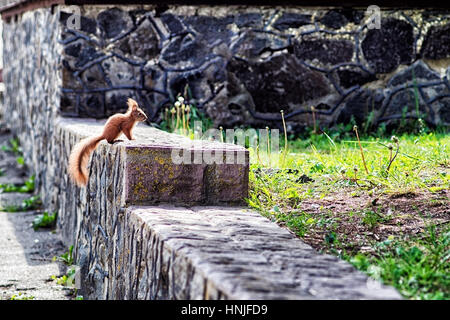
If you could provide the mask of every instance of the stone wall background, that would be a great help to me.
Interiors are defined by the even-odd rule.
[[[427,10],[381,10],[381,30],[368,30],[365,9],[227,6],[169,6],[165,7],[145,6],[122,7],[83,6],[80,30],[66,28],[69,10],[63,8],[61,13],[62,35],[60,41],[64,47],[63,61],[63,91],[60,110],[66,116],[103,118],[123,109],[125,97],[132,96],[146,109],[152,121],[161,121],[164,110],[178,93],[184,93],[188,84],[190,100],[213,119],[215,125],[227,128],[241,125],[281,127],[281,117],[279,111],[283,109],[288,120],[288,131],[295,132],[312,123],[311,106],[315,106],[317,119],[325,126],[350,121],[352,114],[359,124],[371,114],[373,126],[400,119],[406,105],[406,117],[417,118],[416,99],[419,103],[419,110],[428,124],[450,124],[450,95],[448,78],[450,71],[450,12]]]

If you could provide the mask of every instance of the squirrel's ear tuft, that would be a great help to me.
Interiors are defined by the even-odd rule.
[[[132,111],[137,109],[138,105],[136,101],[130,98],[128,98],[127,103],[129,112],[130,110]]]

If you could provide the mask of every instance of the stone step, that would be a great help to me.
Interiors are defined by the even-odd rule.
[[[216,207],[194,207],[190,208],[162,205],[153,207],[139,206],[129,207],[126,212],[124,233],[125,237],[121,251],[129,253],[121,259],[114,260],[108,269],[110,284],[112,279],[123,284],[124,292],[108,292],[110,296],[122,295],[127,299],[400,299],[401,297],[393,288],[384,286],[364,275],[348,263],[333,256],[320,254],[297,238],[286,229],[282,228],[255,212],[244,208]]]
[[[139,123],[133,131],[136,141],[130,141],[124,136],[119,137],[123,142],[112,145],[103,140],[97,153],[108,152],[113,149],[117,148],[121,158],[119,165],[124,167],[124,200],[126,204],[140,204],[173,203],[189,205],[202,204],[243,204],[248,192],[248,173],[249,169],[248,152],[245,148],[232,144],[199,140],[194,141],[182,135],[168,133]],[[101,134],[104,122],[87,119],[66,119],[60,119],[59,125],[73,135],[76,140],[89,136]],[[67,148],[71,149],[73,143],[68,143]]]
[[[112,145],[102,142],[93,154],[90,163],[90,179],[87,188],[79,188],[69,181],[66,168],[70,151],[75,143],[87,135],[99,134],[103,123],[91,120],[59,119],[55,132],[55,143],[48,158],[48,175],[57,187],[51,191],[58,209],[58,227],[66,246],[74,245],[74,257],[80,273],[80,293],[87,299],[396,299],[402,298],[394,289],[373,281],[347,263],[332,256],[319,254],[288,231],[255,212],[236,206],[228,205],[240,203],[247,194],[248,174],[248,153],[239,147],[232,146],[226,151],[244,152],[246,161],[242,164],[210,164],[204,161],[184,164],[173,161],[172,153],[184,149],[196,151],[202,157],[212,151],[224,150],[224,145],[211,142],[197,147],[187,138],[140,125],[135,129],[136,141],[126,141]]]

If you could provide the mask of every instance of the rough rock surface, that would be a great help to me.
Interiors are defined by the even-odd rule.
[[[61,108],[63,115],[102,118],[122,109],[127,96],[133,96],[147,111],[153,121],[162,121],[164,109],[171,106],[175,96],[189,88],[188,100],[213,120],[215,126],[232,127],[238,125],[261,127],[279,127],[281,120],[279,110],[284,109],[289,132],[301,131],[312,122],[311,105],[315,106],[321,126],[331,126],[344,119],[356,118],[360,122],[368,118],[370,108],[355,108],[352,104],[353,96],[362,90],[383,91],[378,96],[383,107],[370,115],[374,125],[402,116],[402,109],[387,107],[391,100],[391,93],[386,87],[388,80],[415,62],[425,63],[422,59],[442,59],[448,57],[448,31],[450,23],[448,12],[417,10],[381,10],[381,29],[368,29],[363,10],[289,7],[208,7],[196,8],[189,6],[150,7],[138,10],[134,7],[110,7],[84,6],[81,31],[64,27],[68,14],[61,13],[61,37],[64,48],[63,61],[63,93]],[[449,91],[437,91],[435,96],[422,99],[423,107],[429,111],[424,115],[426,123],[449,125],[445,116],[435,116],[438,112],[433,101],[438,100],[445,105]],[[418,78],[418,85],[433,89],[445,84],[444,72],[440,72],[439,78],[432,83],[423,78]],[[363,105],[371,105],[371,95],[360,95]],[[405,80],[397,85],[407,85],[407,79],[398,77],[396,81]],[[408,99],[400,104],[411,104]]]
[[[373,29],[369,30],[361,44],[361,47],[365,58],[368,62],[370,67],[377,73],[387,73],[393,71],[399,64],[409,64],[413,59],[413,47],[414,43],[413,30],[413,26],[405,21],[393,19],[385,19],[381,21],[381,29]]]
[[[279,227],[257,213],[240,208],[208,207],[198,207],[190,208],[162,205],[157,207],[131,207],[114,217],[100,217],[100,225],[85,224],[85,232],[92,232],[92,238],[80,240],[78,254],[81,271],[88,275],[83,277],[82,290],[85,297],[108,299],[394,299],[402,298],[395,290],[371,280],[348,264],[335,257],[319,254],[286,230]]]
[[[449,24],[442,26],[435,26],[431,27],[426,36],[423,43],[421,53],[425,58],[433,59],[437,59],[446,58],[450,57],[450,25]]]
[[[408,67],[419,64],[429,73],[437,74],[437,78],[417,77],[417,85],[425,121],[431,125],[449,125],[445,112],[450,94],[448,80],[445,71],[448,67],[448,30],[450,23],[448,12],[420,10],[382,10],[381,29],[368,29],[362,10],[288,7],[280,9],[268,7],[238,7],[146,6],[98,6],[84,5],[79,30],[68,28],[68,8],[58,5],[53,12],[46,8],[29,12],[19,21],[12,21],[4,24],[5,62],[4,76],[6,85],[21,93],[4,97],[15,119],[28,117],[26,112],[19,112],[33,95],[36,112],[32,121],[39,126],[48,126],[56,110],[66,116],[105,118],[124,109],[126,99],[130,96],[136,99],[154,122],[162,121],[165,108],[173,104],[175,96],[189,88],[186,98],[211,119],[217,127],[247,126],[281,128],[280,110],[284,109],[288,131],[295,133],[312,124],[311,105],[316,107],[316,118],[320,120],[320,126],[332,126],[341,120],[355,118],[365,122],[370,112],[374,126],[403,116],[402,109],[392,107],[391,100],[396,92],[387,87],[394,83],[398,86],[412,85],[407,77],[398,76]],[[362,105],[372,105],[372,95],[376,95],[381,108],[355,108],[352,104],[355,95],[368,90],[374,94],[363,95]],[[41,150],[46,148],[45,141],[51,141],[52,130],[49,126],[43,135],[32,134],[35,143],[41,140]],[[408,99],[398,104],[416,110]]]
[[[127,169],[138,177],[149,178],[144,174],[140,174],[138,167],[129,166],[128,161],[134,162],[137,156],[147,157],[148,146],[154,143],[160,146],[152,151],[151,158],[163,164],[171,165],[162,158],[161,146],[172,147],[182,146],[182,137],[165,133],[157,134],[158,130],[138,125],[135,131],[136,141],[118,143],[112,146],[102,142],[94,153],[90,163],[90,178],[87,188],[77,188],[68,179],[65,168],[71,146],[88,132],[94,135],[100,127],[97,121],[61,119],[55,129],[59,137],[54,147],[63,163],[57,168],[61,186],[59,197],[58,225],[66,244],[74,244],[74,250],[82,281],[80,293],[87,299],[309,299],[368,299],[401,298],[394,289],[383,287],[378,291],[379,284],[372,282],[348,264],[334,257],[320,255],[293,235],[255,212],[238,207],[199,207],[189,208],[167,204],[135,207],[135,203],[143,203],[142,199],[128,196]],[[205,176],[203,181],[207,190],[214,191],[210,184],[216,177],[222,184],[221,188],[239,189],[240,174],[238,169],[236,178],[227,182],[221,175]],[[196,195],[189,183],[195,184],[195,176],[170,174],[165,178],[176,185],[178,180],[189,179],[184,191],[193,199]],[[149,190],[142,194],[146,202],[165,202],[165,190]],[[216,148],[221,144],[207,143],[201,150]],[[224,174],[237,170],[236,165],[231,164]],[[178,202],[190,203],[192,199],[182,198]],[[214,198],[226,196],[227,192],[222,192]],[[134,157],[126,157],[130,149]],[[247,165],[240,165],[244,171],[248,170]],[[165,170],[157,165],[157,170]]]
[[[58,159],[53,158],[51,151],[54,139],[54,120],[59,110],[62,82],[61,65],[62,47],[58,41],[60,34],[60,24],[57,8],[54,15],[49,9],[40,9],[24,13],[19,22],[3,23],[4,63],[3,76],[5,87],[4,103],[1,108],[2,124],[10,129],[20,140],[21,146],[24,152],[25,163],[27,163],[31,172],[35,174],[35,184],[37,190],[53,190],[54,182],[52,166],[58,166]],[[50,206],[55,205],[56,199],[50,197],[51,192],[42,192],[43,202]]]
[[[319,254],[285,229],[279,227],[257,213],[240,208],[206,207],[196,207],[190,208],[158,206],[160,207],[130,207],[125,213],[125,220],[127,237],[124,241],[124,250],[128,255],[120,256],[115,265],[110,265],[107,271],[114,273],[102,280],[106,288],[113,281],[125,283],[125,291],[119,292],[103,288],[104,294],[116,297],[117,294],[126,299],[311,299],[399,299],[400,295],[393,289],[373,282],[350,265],[332,256]],[[114,267],[120,270],[120,274],[115,272]]]
[[[183,136],[169,133],[140,124],[132,131],[136,141],[129,141],[122,135],[123,142],[117,143],[111,146],[104,140],[95,156],[101,165],[104,153],[115,153],[121,155],[113,162],[124,170],[124,203],[143,203],[147,204],[158,203],[205,204],[244,204],[243,199],[248,196],[248,173],[249,167],[248,152],[245,148],[235,145],[216,142],[199,140],[195,141]],[[77,139],[85,137],[87,132],[91,135],[100,135],[105,121],[93,121],[77,119],[62,119],[57,126]],[[102,188],[104,181],[103,177],[99,180],[93,180],[90,184],[91,188]],[[60,146],[65,150],[70,150],[72,146],[69,144]]]

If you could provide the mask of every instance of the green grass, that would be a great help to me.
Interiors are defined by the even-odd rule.
[[[15,294],[11,296],[10,300],[33,300],[36,298],[33,296],[29,296],[22,292],[17,293],[19,294]]]
[[[360,139],[368,173],[365,169],[356,135],[350,132],[345,134],[341,132],[319,134],[289,141],[288,153],[282,157],[284,150],[271,155],[270,164],[260,160],[254,149],[250,151],[251,159],[250,182],[248,205],[270,219],[292,230],[295,234],[321,251],[334,254],[348,261],[371,276],[397,288],[404,297],[412,299],[450,299],[449,267],[450,263],[450,230],[448,226],[449,216],[438,215],[438,227],[434,226],[433,213],[450,205],[447,192],[450,188],[450,134],[427,132],[417,135],[403,134],[393,138],[388,137],[380,138],[369,136]],[[349,203],[348,207],[337,209],[324,208],[325,199],[335,199],[338,195]],[[419,200],[427,203],[419,210],[414,201],[420,195],[424,195]],[[389,202],[400,207],[391,210]],[[355,230],[359,230],[360,241],[355,236]],[[427,223],[426,230],[420,227],[421,223]],[[419,230],[416,234],[410,234],[410,229]],[[398,155],[394,158],[397,147],[398,138]],[[381,205],[378,199],[384,199]],[[356,205],[349,207],[353,201]]]
[[[58,256],[53,257],[52,261],[59,261],[63,262],[69,266],[73,265],[74,261],[73,254],[73,245],[72,245],[69,247],[69,251],[68,251],[61,255],[57,257]]]
[[[0,209],[1,211],[10,212],[15,212],[31,210],[37,209],[41,207],[42,203],[42,202],[39,195],[34,195],[36,196],[31,196],[30,198],[23,200],[21,204],[19,205],[13,205],[4,207]]]
[[[376,249],[376,255],[370,255],[358,254],[348,260],[359,269],[367,273],[374,278],[380,280],[386,284],[395,286],[404,297],[418,299],[450,299],[450,228],[448,228],[438,236],[435,229],[432,225],[421,237],[417,237],[404,241],[386,240],[377,244]]]
[[[291,152],[287,154],[284,167],[297,170],[300,174],[304,174],[316,181],[313,193],[326,192],[330,185],[337,187],[355,186],[368,190],[388,192],[395,192],[419,188],[423,188],[433,192],[444,189],[449,188],[450,177],[448,173],[450,165],[450,135],[430,133],[422,136],[404,135],[399,137],[399,152],[388,172],[387,170],[390,160],[390,151],[387,146],[392,142],[388,139],[369,138],[361,141],[369,174],[365,173],[357,140],[344,140],[336,142],[324,135],[313,137],[307,140],[290,141],[289,148]],[[273,176],[267,183],[279,182],[283,184],[282,178],[292,188],[297,190],[300,184],[292,184],[288,174],[284,174],[280,177]],[[257,163],[255,152],[251,151],[253,162],[252,169],[264,167],[264,164]],[[271,165],[277,166],[276,158],[280,155],[272,155]],[[277,189],[284,190],[286,185]],[[285,192],[284,198],[290,193]],[[321,184],[327,188],[320,188]]]
[[[1,149],[6,152],[11,152],[15,154],[16,156],[20,156],[22,155],[22,151],[19,140],[18,138],[13,138],[9,140],[9,145],[5,145],[1,146]]]
[[[2,192],[15,192],[26,193],[30,193],[34,191],[35,187],[34,175],[32,175],[23,185],[7,184],[0,184],[0,188]]]
[[[67,266],[66,274],[59,277],[55,275],[52,275],[51,278],[53,280],[58,284],[64,286],[69,287],[72,297],[76,300],[83,300],[83,296],[77,294],[78,290],[75,286],[76,282],[77,271],[78,267],[74,264],[73,249],[73,245],[69,246],[69,251],[59,256],[54,256],[52,261],[59,261],[65,263]]]
[[[46,211],[41,214],[37,215],[33,221],[32,224],[33,229],[36,231],[40,228],[51,228],[55,226],[57,214],[56,212],[50,214]]]

